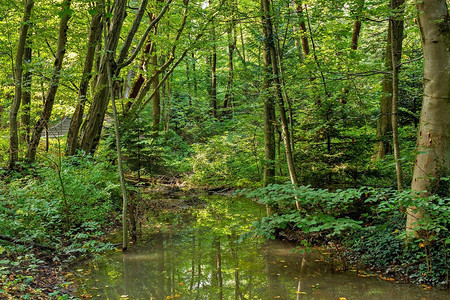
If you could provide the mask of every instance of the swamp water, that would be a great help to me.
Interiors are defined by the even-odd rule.
[[[266,241],[251,239],[239,240],[240,235],[247,232],[253,222],[265,214],[265,209],[247,200],[224,197],[208,197],[206,208],[192,210],[190,214],[167,213],[151,219],[152,226],[161,228],[157,233],[147,235],[125,253],[118,251],[80,265],[73,273],[74,281],[79,285],[79,297],[91,295],[95,299],[153,299],[157,300],[172,299],[208,299],[212,300],[245,299],[392,299],[450,299],[448,292],[437,290],[426,291],[417,286],[387,282],[375,277],[363,277],[354,272],[336,272],[316,254],[302,254],[293,252],[293,245],[277,241]]]

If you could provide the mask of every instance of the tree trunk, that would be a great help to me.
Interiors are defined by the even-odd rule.
[[[275,137],[275,128],[276,120],[274,98],[270,91],[271,83],[270,60],[269,55],[265,50],[264,53],[263,60],[265,69],[264,76],[263,86],[264,98],[264,139],[265,159],[263,175],[263,181],[264,187],[275,182],[275,169],[276,150]]]
[[[109,101],[109,96],[107,66],[108,62],[107,58],[108,54],[104,53],[100,61],[99,72],[96,84],[96,88],[97,92],[95,93],[81,133],[79,147],[87,153],[92,153],[96,148],[99,141],[105,115]],[[105,48],[114,53],[116,52],[121,30],[125,16],[126,8],[126,1],[115,0],[114,3],[114,7],[113,16],[109,26],[109,31],[106,38]],[[112,70],[114,74],[116,70]]]
[[[357,4],[358,5],[357,10],[356,20],[354,22],[352,37],[351,48],[353,50],[357,50],[358,46],[359,39],[361,28],[361,14],[364,6],[365,0],[359,0]]]
[[[397,188],[400,192],[403,188],[403,177],[401,165],[398,131],[398,109],[399,87],[399,63],[401,58],[403,34],[403,8],[404,0],[391,0],[391,6],[395,10],[394,16],[390,18],[391,28],[391,44],[395,47],[391,47],[392,55],[391,54],[392,62],[392,104],[392,123],[393,141],[396,170],[397,180]]]
[[[272,78],[270,53],[265,45],[263,53],[264,77],[263,82],[264,104],[264,131],[265,159],[263,175],[263,184],[266,186],[275,182],[275,173],[276,169],[275,165],[276,153],[275,130],[276,119],[275,108],[275,103],[273,93],[270,91],[271,89]],[[263,28],[263,33],[266,40],[267,38],[266,25]]]
[[[78,147],[78,133],[83,120],[84,109],[87,98],[87,92],[90,80],[92,76],[92,71],[95,55],[95,50],[97,46],[101,41],[102,25],[102,14],[99,12],[91,18],[90,31],[88,41],[88,47],[84,63],[84,67],[78,93],[78,102],[70,124],[67,140],[67,155],[74,155]],[[100,10],[100,5],[97,5],[97,9]]]
[[[123,168],[122,156],[121,151],[120,136],[116,105],[115,103],[113,83],[113,76],[112,67],[113,59],[112,54],[115,53],[107,48],[106,47],[107,57],[108,55],[107,64],[108,83],[111,97],[113,112],[114,125],[115,133],[116,151],[118,159],[118,168],[120,179],[121,188],[123,201],[122,212],[122,250],[127,250],[128,242],[127,216],[128,198],[126,188],[125,178]]]
[[[31,162],[35,161],[36,152],[40,141],[41,133],[47,125],[49,120],[50,119],[57,90],[59,86],[60,74],[64,57],[66,50],[68,23],[71,16],[70,6],[71,4],[71,0],[65,0],[62,5],[62,16],[60,22],[58,42],[58,46],[55,58],[53,70],[49,89],[46,97],[41,116],[33,128],[32,136],[27,153],[27,159]]]
[[[14,70],[15,92],[13,101],[10,109],[9,116],[10,145],[9,150],[9,168],[13,170],[18,159],[19,145],[18,136],[17,115],[21,104],[22,88],[23,58],[26,45],[26,41],[28,34],[28,30],[30,26],[29,22],[34,2],[33,0],[27,0],[25,3],[24,12],[22,20],[22,25],[20,31],[18,45],[15,59]]]
[[[228,30],[227,34],[228,38],[228,80],[227,82],[223,105],[223,115],[226,115],[230,113],[229,107],[233,99],[233,81],[234,73],[233,75],[234,69],[233,58],[236,47],[237,40],[236,35],[236,23],[234,15],[234,6],[237,7],[237,3],[230,3],[231,12],[232,18],[228,25]]]
[[[211,57],[211,100],[212,116],[213,118],[217,118],[217,79],[216,72],[217,58],[215,29],[215,25],[213,21],[212,23],[212,41],[213,45]]]
[[[450,57],[450,18],[447,5],[445,0],[416,0],[416,6],[419,12],[418,23],[421,35],[424,58],[424,94],[417,143],[417,149],[411,189],[419,193],[422,197],[441,192],[448,197],[449,193],[448,182],[439,179],[449,176],[450,164]],[[406,227],[407,231],[412,231],[417,226],[417,222],[424,215],[414,207],[408,207]]]
[[[269,0],[261,0],[262,15],[264,46],[264,52],[270,62],[270,68],[273,86],[275,90],[274,93],[277,100],[280,115],[283,138],[287,163],[290,177],[292,184],[297,185],[297,180],[291,148],[290,133],[289,135],[288,124],[281,88],[278,65],[278,59],[275,44],[275,37],[273,33],[273,27],[271,17],[271,6]]]
[[[150,66],[152,74],[154,78],[152,81],[153,95],[152,128],[152,136],[155,137],[158,135],[161,115],[160,100],[159,82],[158,63],[156,51],[156,46],[155,42],[152,42],[150,62]]]
[[[21,118],[21,126],[23,130],[22,136],[22,140],[28,144],[30,140],[30,135],[31,127],[30,129],[31,115],[31,95],[32,75],[32,71],[28,70],[23,76],[22,106],[23,112]],[[24,61],[29,64],[32,58],[32,49],[28,46],[25,50],[24,57]]]
[[[296,12],[300,19],[299,25],[301,38],[302,49],[305,56],[308,56],[310,52],[309,44],[308,41],[306,24],[304,18],[305,18],[303,12],[303,5],[301,1],[302,0],[296,0],[297,6]]]
[[[392,99],[393,89],[392,74],[393,70],[392,57],[393,48],[395,53],[399,52],[397,64],[400,63],[402,44],[403,30],[403,20],[396,20],[395,18],[389,22],[388,29],[388,37],[385,55],[385,67],[388,73],[384,75],[383,79],[382,96],[381,98],[380,113],[377,124],[376,141],[374,148],[375,152],[373,158],[376,159],[382,159],[387,154],[392,153],[391,135],[392,131]],[[391,9],[398,9],[404,2],[404,0],[401,1],[391,0]],[[396,44],[392,44],[393,27],[395,30],[395,35],[402,38],[395,39]]]

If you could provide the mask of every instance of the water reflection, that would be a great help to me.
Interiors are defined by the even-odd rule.
[[[265,242],[254,240],[246,240],[238,244],[239,237],[260,214],[260,208],[251,203],[225,200],[213,199],[210,207],[195,214],[195,220],[181,228],[169,228],[149,237],[147,241],[134,246],[126,253],[116,252],[82,266],[77,273],[80,277],[80,292],[98,299],[117,299],[121,298],[136,299],[263,299],[343,299],[448,299],[448,293],[441,291],[424,291],[419,287],[408,285],[398,285],[382,281],[376,278],[363,278],[354,273],[343,273],[334,271],[316,255],[292,253],[292,246],[278,241]]]

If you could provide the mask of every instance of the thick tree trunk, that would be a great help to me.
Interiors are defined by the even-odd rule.
[[[78,133],[83,120],[84,109],[86,104],[89,82],[92,76],[92,71],[95,55],[95,50],[98,44],[101,40],[102,26],[102,13],[98,13],[92,17],[90,25],[90,31],[87,45],[88,45],[87,51],[84,63],[84,67],[78,93],[78,102],[70,124],[67,140],[67,154],[74,155],[78,147]],[[99,6],[97,6],[98,10]]]
[[[60,22],[58,41],[58,46],[55,58],[53,70],[49,89],[44,102],[42,114],[33,129],[32,135],[27,152],[27,159],[31,162],[35,161],[36,152],[40,141],[41,133],[47,125],[51,115],[56,95],[57,90],[59,86],[60,74],[64,57],[66,50],[68,23],[71,16],[70,10],[71,0],[65,0],[62,5],[62,16]]]
[[[9,168],[13,170],[18,159],[19,146],[18,135],[17,116],[21,102],[22,90],[23,58],[26,45],[26,41],[28,34],[28,30],[30,26],[29,22],[34,2],[33,0],[27,0],[25,3],[24,12],[22,20],[22,25],[20,31],[18,45],[15,59],[14,70],[14,79],[15,89],[14,98],[10,109],[9,116],[10,145],[9,150]]]
[[[439,179],[448,177],[450,172],[450,50],[450,18],[448,8],[445,0],[423,0],[415,2],[419,12],[418,23],[421,35],[424,58],[424,94],[417,143],[417,149],[411,189],[419,193],[423,197],[440,192],[449,196],[448,182]],[[406,227],[407,231],[411,231],[417,226],[417,222],[423,216],[421,211],[417,211],[415,207],[409,207],[408,210]]]
[[[105,115],[109,101],[109,96],[107,66],[108,62],[107,57],[109,55],[104,53],[101,59],[96,86],[97,91],[94,95],[85,123],[83,125],[80,140],[80,148],[87,153],[92,153],[96,148],[99,141]],[[109,31],[106,38],[105,48],[115,53],[116,51],[126,11],[126,1],[115,0],[114,4],[114,8],[112,20],[110,22]],[[112,70],[113,74],[116,70]]]

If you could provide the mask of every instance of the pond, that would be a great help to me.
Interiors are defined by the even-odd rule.
[[[144,236],[137,245],[132,245],[127,252],[117,251],[78,266],[72,275],[79,287],[79,296],[92,297],[96,299],[209,299],[213,300],[244,299],[395,299],[449,299],[449,292],[438,290],[425,290],[419,286],[387,282],[376,276],[370,276],[356,271],[344,272],[336,271],[316,253],[300,253],[293,251],[294,245],[278,241],[266,241],[254,239],[240,239],[241,235],[249,230],[252,223],[265,214],[265,209],[254,203],[244,199],[214,196],[207,199],[208,204],[205,208],[192,210],[189,214],[181,214],[167,213],[151,219],[151,227],[160,229],[156,232]]]

